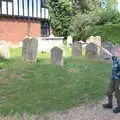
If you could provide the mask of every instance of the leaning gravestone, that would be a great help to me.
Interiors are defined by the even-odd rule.
[[[0,40],[0,58],[5,59],[9,59],[10,57],[9,46],[7,41],[2,40],[1,42]]]
[[[25,38],[25,40],[23,42],[22,57],[23,55],[24,60],[32,61],[36,61],[38,49],[38,40],[34,38]]]
[[[93,43],[89,43],[88,45],[87,43],[86,50],[86,56],[89,57],[96,57],[98,53],[97,54],[98,49],[96,45]]]
[[[73,43],[72,48],[72,56],[74,57],[78,57],[82,56],[82,45],[77,41]]]
[[[112,43],[113,42],[104,42],[103,44],[103,48],[104,48],[111,52],[112,53],[113,53],[114,47]],[[111,58],[107,53],[102,50],[101,53],[101,55],[104,60],[110,60]]]
[[[57,47],[55,47],[51,49],[51,59],[52,63],[58,66],[63,66],[64,62],[63,59],[63,50]]]

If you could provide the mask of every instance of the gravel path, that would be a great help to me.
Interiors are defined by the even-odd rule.
[[[116,114],[112,113],[112,110],[104,110],[101,106],[101,104],[89,104],[91,105],[83,106],[69,110],[61,113],[57,113],[51,114],[47,116],[43,116],[45,117],[40,120],[120,120],[120,114]]]
[[[106,110],[102,108],[102,103],[96,104],[98,103],[94,104],[96,103],[92,104],[91,104],[75,108],[73,108],[69,110],[63,111],[65,112],[54,113],[46,114],[43,116],[36,115],[31,117],[29,117],[25,114],[23,114],[21,118],[18,119],[21,120],[120,120],[120,114],[115,114],[111,111],[113,110]],[[0,120],[19,120],[14,117],[7,117],[5,118],[0,118]]]
[[[93,103],[86,105],[75,108],[73,108],[69,110],[63,111],[65,112],[56,113],[52,113],[43,117],[40,118],[40,120],[120,120],[120,114],[115,114],[111,111],[113,110],[103,109],[102,106],[103,102],[99,103]],[[114,105],[116,106],[116,102],[114,97],[114,103],[115,103]]]

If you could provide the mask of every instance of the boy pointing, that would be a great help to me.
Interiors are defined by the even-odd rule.
[[[104,51],[112,57],[112,63],[113,61],[112,68],[112,77],[110,81],[107,93],[108,101],[108,103],[107,104],[103,104],[103,108],[107,108],[105,109],[109,108],[107,109],[112,109],[113,105],[113,94],[115,91],[115,96],[117,100],[117,107],[112,111],[115,113],[120,113],[120,47],[119,47],[115,49],[115,56],[111,55],[113,54],[111,53],[107,50],[103,48]]]

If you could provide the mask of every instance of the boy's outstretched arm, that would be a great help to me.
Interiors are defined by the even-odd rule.
[[[105,52],[112,57],[113,57],[113,54],[109,51],[106,49],[102,47],[97,45],[100,49],[102,48],[104,52]]]
[[[106,49],[97,45],[100,49],[102,48],[102,50],[112,57],[113,55],[111,52]]]
[[[104,51],[105,52],[112,57],[114,55],[106,49],[104,48],[102,48]]]

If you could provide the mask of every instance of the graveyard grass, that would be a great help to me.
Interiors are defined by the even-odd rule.
[[[90,60],[86,58],[83,57],[79,58],[65,58],[65,63],[64,67],[58,67],[54,65],[51,64],[49,58],[48,54],[43,53],[39,54],[39,57],[36,63],[29,62],[29,63],[24,61],[20,58],[18,53],[21,53],[21,49],[16,49],[15,51],[11,50],[12,55],[17,57],[11,57],[13,58],[7,61],[2,61],[1,59],[0,66],[0,80],[2,79],[7,81],[8,79],[8,83],[2,84],[1,82],[0,87],[0,113],[3,115],[22,113],[35,114],[42,114],[47,112],[51,112],[62,111],[70,108],[79,106],[86,103],[99,101],[103,99],[108,80],[111,76],[111,64],[106,64],[97,60]]]

